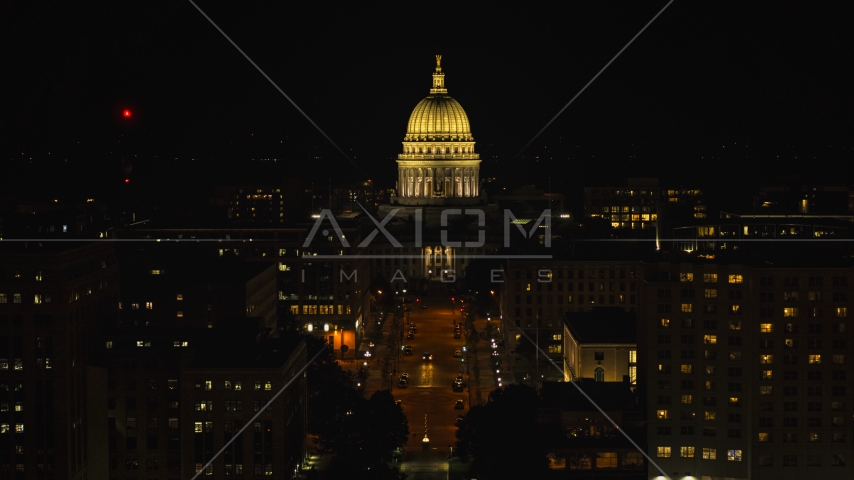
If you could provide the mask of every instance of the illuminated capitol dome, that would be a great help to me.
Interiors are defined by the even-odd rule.
[[[441,66],[441,55],[436,55],[436,66],[430,95],[417,104],[409,119],[406,135],[403,141],[403,153],[398,155],[398,175],[396,195],[391,198],[391,204],[414,206],[419,205],[467,205],[480,203],[483,199],[479,180],[480,159],[475,150],[475,143],[468,118],[462,106],[448,94]]]

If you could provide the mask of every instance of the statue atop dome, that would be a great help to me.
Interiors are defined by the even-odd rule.
[[[437,70],[440,70],[441,68],[441,61],[442,55],[436,55],[436,66]]]

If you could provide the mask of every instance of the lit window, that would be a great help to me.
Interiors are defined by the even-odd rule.
[[[235,381],[234,384],[234,390],[238,391],[242,390],[242,385],[241,381]]]
[[[760,364],[772,364],[773,362],[773,355],[760,355]]]
[[[0,423],[0,434],[2,434],[9,433],[10,429],[10,425],[7,423]]]
[[[683,282],[689,282],[693,281],[693,273],[688,272],[686,273],[680,273],[680,281]]]
[[[759,432],[758,435],[758,441],[761,443],[766,443],[770,441],[770,434],[767,432]]]
[[[681,367],[681,372],[685,374],[691,374],[692,372],[692,364],[682,364]]]
[[[769,380],[772,379],[772,370],[763,370],[761,376],[762,380],[763,379]]]
[[[680,457],[685,458],[694,458],[695,448],[696,447],[690,446],[684,446],[680,447]]]
[[[729,275],[728,278],[728,283],[738,284],[743,283],[743,276],[739,274],[735,274],[737,275]]]
[[[729,461],[738,461],[738,462],[742,461],[742,450],[738,449],[740,450],[728,450],[727,459]]]
[[[705,411],[704,414],[704,420],[709,421],[714,421],[716,418],[716,412],[712,411]]]
[[[264,390],[266,391],[270,391],[272,388],[272,384],[270,381],[266,381],[264,385]]]
[[[799,309],[795,307],[791,307],[787,308],[784,308],[783,315],[785,317],[798,317],[799,315]]]
[[[111,340],[107,340],[109,341],[106,341],[106,348],[108,349],[112,349],[113,347],[113,342]]]
[[[760,332],[763,333],[772,333],[772,324],[770,323],[763,323],[761,324],[760,325]]]
[[[181,311],[177,311],[177,318],[182,318],[183,316],[183,312]]]
[[[259,381],[255,381],[254,384],[254,389],[256,390],[260,390],[261,388],[261,382]]]
[[[153,302],[145,302],[145,308],[150,310],[153,309]]]
[[[212,381],[210,380],[206,380],[205,383],[205,390],[212,390]]]
[[[691,304],[681,304],[681,311],[684,313],[692,313],[693,309],[693,305]]]
[[[681,396],[681,403],[684,404],[693,404],[693,396],[689,394],[686,394]]]
[[[716,339],[717,341],[716,335],[704,335],[704,343],[707,344],[716,344]]]
[[[708,460],[716,460],[716,449],[714,448],[708,448],[704,447],[703,449],[702,458]]]
[[[729,400],[729,405],[732,406],[740,406],[740,398],[738,397],[730,397]]]
[[[24,424],[22,423],[16,423],[15,426],[15,433],[18,433],[23,434],[24,432]]]
[[[812,355],[808,355],[808,363],[811,364],[820,364],[821,362],[821,355],[819,354],[810,354]]]
[[[847,307],[840,307],[836,308],[835,316],[838,317],[847,317]]]
[[[657,449],[657,457],[660,458],[670,458],[671,456],[671,447],[667,446],[658,446]]]
[[[734,314],[741,314],[742,312],[740,305],[732,305],[731,308],[731,313]]]
[[[657,418],[660,420],[665,420],[669,419],[669,411],[667,410],[657,410]]]
[[[201,422],[194,422],[194,433],[203,433],[203,423]],[[200,470],[200,464],[197,464],[198,469]]]
[[[137,341],[136,344],[137,347],[150,347],[151,345],[150,341]]]
[[[771,395],[772,393],[772,386],[760,386],[759,389],[759,394],[762,395]]]
[[[553,340],[559,341],[562,340],[562,334],[554,334],[553,336]]]
[[[717,298],[717,289],[705,289],[704,292],[704,298],[708,298],[712,299]]]
[[[706,273],[703,277],[704,277],[704,282],[709,283],[716,283],[717,281],[717,274],[713,273],[709,274],[710,273]]]
[[[666,328],[670,326],[670,320],[668,319],[661,319],[660,326],[664,328]]]
[[[228,380],[225,380],[224,383],[224,388],[228,390],[231,390],[232,388],[232,382]]]
[[[176,296],[176,300],[178,301],[182,301],[183,299],[183,295],[181,294],[177,294]]]

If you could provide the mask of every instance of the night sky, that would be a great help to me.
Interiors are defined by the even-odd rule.
[[[252,159],[277,158],[275,174],[393,181],[396,158],[412,108],[428,93],[435,54],[442,54],[448,92],[467,109],[487,177],[542,184],[545,175],[565,187],[617,181],[628,176],[656,176],[683,183],[790,175],[831,176],[836,182],[851,182],[854,93],[854,4],[847,2],[674,2],[519,159],[515,155],[667,2],[574,2],[568,5],[442,4],[379,5],[266,2],[197,3],[354,161],[355,166],[337,152],[189,2],[171,2],[10,2],[0,7],[0,28],[4,93],[0,115],[0,155],[10,163],[1,185],[48,185],[47,177],[93,185],[122,180],[124,160],[140,178],[201,182],[235,179],[236,172],[255,172]],[[126,107],[134,113],[129,121],[120,116]]]

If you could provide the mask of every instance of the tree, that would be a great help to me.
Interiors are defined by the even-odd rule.
[[[505,388],[493,391],[489,396],[489,401],[486,405],[472,407],[457,432],[457,450],[462,458],[473,457],[472,471],[482,479],[495,480],[526,478],[538,478],[544,474],[548,468],[548,462],[536,418],[539,404],[539,397],[533,388],[522,385],[511,385]]]
[[[392,394],[386,390],[377,391],[369,399],[365,399],[354,389],[343,386],[324,389],[309,403],[309,433],[316,436],[318,449],[324,453],[337,455],[338,459],[350,467],[363,470],[372,469],[392,459],[393,451],[405,445],[409,436],[408,422],[400,406],[395,403]]]

